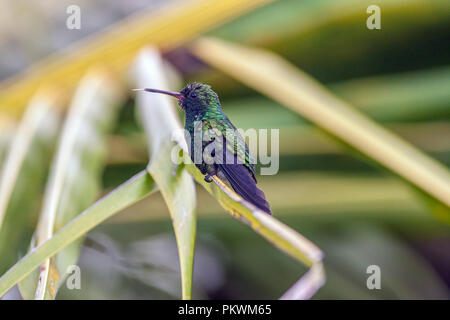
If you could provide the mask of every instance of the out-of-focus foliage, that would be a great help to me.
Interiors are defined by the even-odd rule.
[[[26,251],[34,229],[33,222],[36,218],[40,195],[43,188],[51,157],[60,120],[57,109],[58,99],[46,93],[39,93],[31,101],[10,145],[8,156],[3,165],[0,175],[0,254],[0,273],[3,273],[16,262],[18,257]]]
[[[225,112],[238,128],[280,128],[280,172],[274,176],[259,176],[258,181],[270,201],[275,217],[312,241],[323,251],[326,282],[314,298],[339,299],[449,299],[450,228],[431,214],[433,203],[418,188],[412,187],[359,152],[338,141],[301,116],[193,57],[183,43],[194,35],[206,31],[194,28],[197,22],[212,28],[240,11],[225,11],[222,18],[214,20],[191,19],[201,12],[181,1],[177,8],[191,7],[179,22],[157,20],[171,26],[168,33],[163,32],[168,26],[157,27],[158,36],[141,38],[145,42],[165,44],[164,57],[182,74],[183,82],[200,81],[209,83],[219,95]],[[325,88],[385,128],[395,133],[444,166],[447,171],[450,163],[450,111],[448,50],[450,3],[445,0],[383,0],[376,3],[381,9],[381,30],[366,29],[368,0],[283,0],[269,3],[208,32],[209,36],[274,52],[324,84]],[[70,290],[62,284],[56,298],[75,299],[137,299],[180,298],[181,281],[177,243],[172,229],[166,197],[156,193],[128,207],[157,189],[151,177],[144,171],[76,218],[57,233],[37,251],[33,251],[0,280],[0,292],[4,292],[43,261],[95,227],[85,238],[77,264],[82,269],[81,290]],[[271,246],[249,228],[229,218],[213,196],[196,186],[198,222],[191,297],[201,299],[278,298],[308,270]],[[84,26],[78,31],[61,28],[66,17],[48,18],[52,11],[37,2],[22,3],[29,25],[39,26],[32,30],[19,22],[0,30],[0,45],[11,45],[8,37],[21,40],[11,42],[23,50],[5,50],[0,60],[0,65],[9,64],[5,72],[22,69],[37,58],[64,46],[64,41],[81,37],[141,7],[134,0],[123,4],[114,3],[112,8],[100,1],[80,1]],[[123,105],[117,127],[108,137],[108,158],[102,177],[103,195],[146,168],[148,162],[146,137],[135,119],[136,100],[131,96]],[[132,32],[123,32],[119,38],[111,37],[112,43],[128,54],[115,65],[121,69],[134,58],[141,45],[127,46]],[[17,126],[5,125],[8,115],[0,115],[0,165]],[[381,267],[381,290],[367,290],[367,266],[373,264]],[[30,186],[23,197],[33,199],[36,207],[45,190]],[[66,2],[49,1],[57,12],[65,12]],[[44,173],[49,164],[37,156],[35,165]],[[103,47],[100,62],[109,60],[114,54]],[[35,177],[23,170],[17,178],[26,182]],[[62,82],[75,86],[79,83],[66,74]],[[20,298],[19,292],[11,290],[5,298]],[[11,254],[7,267],[20,258]],[[36,219],[26,225],[30,233],[35,226]],[[140,34],[149,32],[147,19]],[[169,89],[178,90],[182,85],[173,84]],[[9,19],[0,19],[0,23],[7,26]],[[17,59],[11,59],[11,52],[17,52]],[[20,243],[23,251],[28,242]]]
[[[3,275],[0,279],[0,295],[3,295],[19,281],[23,280],[28,275],[45,260],[53,256],[81,237],[87,232],[108,218],[139,200],[156,190],[155,183],[146,172],[141,172],[124,183],[108,195],[97,202],[80,214],[69,223],[60,231],[36,249],[31,251]],[[28,289],[28,281],[25,285],[25,289]]]
[[[5,159],[8,148],[14,134],[14,124],[12,120],[7,117],[0,117],[0,124],[2,129],[2,133],[0,136],[0,164],[4,164],[3,163]]]
[[[283,60],[282,58],[264,51],[245,47],[211,39],[200,39],[192,45],[194,53],[212,65],[277,101],[308,119],[349,145],[396,173],[447,207],[450,206],[450,174],[449,170],[390,132],[356,111],[350,106],[330,94],[315,81]],[[443,212],[443,219],[450,222],[450,209],[447,213]]]
[[[96,70],[89,73],[80,83],[64,124],[45,191],[42,209],[36,231],[35,237],[31,245],[32,249],[47,240],[93,202],[100,189],[100,179],[107,151],[106,146],[106,137],[114,125],[122,97],[119,85],[110,79],[110,74]],[[57,291],[67,274],[68,267],[76,263],[81,245],[81,238],[49,260],[44,261],[43,266],[22,283],[21,292],[25,298],[54,299]]]
[[[0,110],[18,116],[22,110],[22,106],[39,87],[45,85],[56,86],[61,90],[72,91],[76,84],[93,64],[99,63],[108,68],[109,72],[117,72],[117,76],[125,77],[124,72],[130,65],[138,51],[145,45],[151,43],[167,49],[181,44],[199,33],[263,4],[269,0],[248,0],[244,2],[233,0],[215,2],[207,0],[189,0],[169,3],[156,9],[149,10],[143,14],[138,13],[131,19],[127,19],[113,28],[106,30],[97,37],[89,37],[77,45],[71,48],[70,52],[57,52],[32,68],[10,80],[6,80],[0,84]],[[161,27],[165,29],[161,33]]]
[[[279,54],[321,82],[329,83],[353,78],[445,66],[449,60],[449,51],[445,50],[450,12],[450,4],[445,0],[414,0],[406,2],[402,0],[383,0],[376,2],[381,10],[381,30],[369,30],[366,26],[366,19],[370,16],[366,12],[368,6],[374,4],[369,0],[307,0],[303,1],[284,0],[271,3],[240,18],[208,34],[225,40],[241,42],[267,49]],[[223,93],[235,95],[249,92],[247,88],[240,86],[235,82],[213,71],[204,80],[221,89]]]

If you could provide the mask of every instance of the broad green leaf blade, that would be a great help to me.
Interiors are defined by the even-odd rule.
[[[17,257],[27,249],[23,244],[30,243],[32,219],[36,218],[34,214],[39,203],[41,190],[43,186],[60,121],[60,116],[56,108],[60,102],[56,96],[48,92],[42,92],[35,95],[31,101],[17,129],[12,141],[2,172],[0,182],[0,257],[0,273],[4,272],[17,261]]]
[[[450,174],[447,169],[392,133],[380,126],[335,97],[308,76],[278,56],[266,51],[241,46],[213,39],[204,38],[195,42],[191,48],[196,55],[210,64],[295,111],[385,166],[447,206],[450,206]],[[450,219],[448,212],[445,219]]]
[[[178,247],[180,263],[182,284],[182,299],[192,299],[192,279],[196,224],[196,216],[195,212],[196,202],[195,187],[192,177],[185,169],[183,165],[174,164],[171,155],[177,144],[172,138],[174,132],[182,129],[173,107],[174,100],[163,95],[140,93],[137,98],[137,103],[140,119],[145,129],[150,150],[151,159],[147,168],[148,171],[156,182],[170,211]],[[144,49],[139,56],[136,65],[137,87],[148,87],[164,89],[170,89],[165,75],[167,69],[156,49]]]
[[[157,190],[156,185],[150,175],[146,172],[142,171],[115,189],[77,216],[49,239],[31,251],[0,278],[0,297],[2,296],[17,283],[22,280],[28,275],[44,261],[50,258],[98,225],[110,217],[155,191]]]
[[[93,70],[82,80],[75,94],[66,119],[51,170],[45,193],[42,211],[36,232],[36,244],[39,245],[51,238],[54,232],[60,229],[78,214],[92,203],[100,190],[100,179],[106,155],[106,135],[112,128],[123,96],[118,86],[107,73],[99,70]],[[61,252],[51,260],[46,260],[40,269],[40,274],[36,291],[36,299],[54,299],[59,286],[69,266],[76,263],[81,245],[81,238]]]

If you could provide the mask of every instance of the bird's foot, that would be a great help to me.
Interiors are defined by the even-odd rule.
[[[214,175],[210,173],[208,174],[204,177],[204,181],[208,183],[211,183],[212,181],[212,177],[210,176]]]

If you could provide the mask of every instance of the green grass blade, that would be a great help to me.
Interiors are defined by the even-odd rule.
[[[180,263],[182,284],[182,299],[192,299],[192,279],[196,224],[196,199],[194,183],[192,177],[185,169],[183,165],[177,165],[172,162],[171,153],[177,143],[171,140],[173,131],[181,130],[181,126],[176,116],[173,106],[174,100],[164,95],[142,93],[138,95],[137,102],[139,117],[145,129],[150,150],[151,159],[147,168],[148,171],[156,182],[170,211],[178,247]],[[165,77],[166,69],[158,52],[154,49],[145,49],[139,56],[136,66],[137,78],[137,87],[148,87],[168,89],[168,82]]]
[[[39,245],[52,237],[53,233],[61,228],[94,201],[100,189],[101,174],[106,156],[106,134],[111,130],[117,115],[122,96],[117,84],[110,79],[109,75],[99,70],[92,70],[80,83],[69,110],[58,145],[56,154],[51,168],[50,175],[46,188],[42,210],[36,232],[36,244]],[[80,239],[51,259],[46,260],[40,269],[39,281],[37,279],[36,299],[54,299],[60,284],[63,280],[68,266],[76,263],[82,243]],[[21,292],[30,291],[23,287]]]
[[[372,121],[332,95],[315,81],[278,56],[266,51],[241,46],[212,39],[201,39],[193,44],[192,49],[196,55],[212,65],[297,112],[363,153],[374,159],[416,186],[448,207],[450,203],[450,174],[447,168],[427,156],[397,136]]]
[[[32,99],[17,129],[12,141],[2,172],[0,182],[0,257],[0,273],[4,272],[17,261],[17,257],[25,250],[30,241],[33,222],[36,218],[34,214],[39,204],[41,190],[43,186],[56,136],[60,122],[60,117],[56,109],[59,103],[57,97],[47,92],[41,92]]]
[[[13,192],[17,179],[31,148],[35,145],[41,143],[41,140],[45,140],[45,142],[51,141],[56,133],[58,119],[54,109],[57,102],[53,97],[42,94],[36,94],[31,101],[16,131],[14,136],[2,169],[0,184],[0,230],[3,222],[9,201]]]
[[[99,200],[71,221],[49,239],[31,251],[0,278],[0,297],[4,295],[7,291],[29,274],[45,260],[53,256],[95,227],[110,217],[155,191],[157,188],[152,178],[147,172],[143,171],[133,177],[112,191],[106,196]]]

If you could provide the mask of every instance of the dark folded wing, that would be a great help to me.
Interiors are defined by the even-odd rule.
[[[257,182],[255,176],[255,169],[254,164],[255,162],[243,137],[225,114],[221,117],[210,119],[204,125],[209,128],[209,136],[220,136],[221,140],[223,138],[227,141],[226,145],[229,150],[237,157],[236,159],[248,169],[255,182]]]
[[[256,207],[269,214],[271,214],[270,206],[265,197],[263,191],[258,188],[252,174],[245,165],[241,164],[233,164],[218,164],[219,169],[227,179],[236,193],[240,195],[242,198],[256,206]]]

